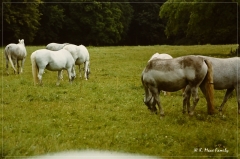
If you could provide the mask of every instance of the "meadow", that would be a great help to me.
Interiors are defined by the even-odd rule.
[[[90,66],[91,72],[89,80],[79,78],[79,73],[77,72],[78,77],[73,81],[72,85],[69,84],[66,72],[64,72],[64,80],[56,87],[57,73],[46,70],[43,76],[43,86],[34,86],[31,70],[30,56],[32,52],[38,49],[44,48],[44,46],[26,46],[28,54],[25,64],[23,74],[14,75],[11,68],[11,75],[7,75],[5,71],[5,59],[2,47],[1,66],[1,114],[1,158],[16,158],[70,150],[105,150],[121,152],[126,152],[168,158],[176,157],[181,158],[220,157],[237,157],[240,152],[238,138],[239,140],[239,129],[236,96],[235,92],[226,104],[223,111],[224,115],[222,116],[218,114],[217,108],[222,102],[225,90],[219,91],[215,91],[215,98],[216,114],[211,116],[207,114],[206,102],[200,90],[200,99],[195,111],[195,115],[191,117],[186,114],[182,114],[182,91],[172,92],[170,96],[159,95],[165,111],[165,117],[160,119],[158,115],[152,115],[144,104],[143,99],[144,91],[140,79],[142,71],[150,57],[156,52],[163,53],[167,53],[175,57],[192,54],[203,55],[226,58],[231,56],[229,53],[231,49],[235,49],[238,45],[206,45],[184,46],[157,45],[155,46],[137,46],[87,47],[90,53]]]

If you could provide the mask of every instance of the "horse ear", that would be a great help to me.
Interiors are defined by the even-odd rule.
[[[18,39],[18,40],[20,44],[20,39]]]

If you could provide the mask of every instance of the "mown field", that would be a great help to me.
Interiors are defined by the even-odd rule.
[[[172,92],[170,96],[159,95],[165,110],[165,117],[161,120],[158,115],[151,115],[147,108],[143,102],[143,89],[140,78],[141,73],[150,57],[156,52],[163,53],[167,53],[175,57],[192,54],[198,54],[225,58],[230,56],[229,53],[231,48],[235,49],[237,45],[207,45],[185,46],[173,46],[163,45],[161,46],[129,46],[107,47],[87,47],[90,53],[91,61],[91,72],[89,81],[79,78],[75,79],[71,86],[68,82],[67,75],[64,71],[64,80],[56,87],[57,76],[57,72],[45,71],[43,78],[43,86],[34,86],[31,71],[30,55],[34,51],[45,46],[27,46],[28,56],[25,65],[23,74],[18,75],[14,75],[12,69],[9,77],[5,72],[5,59],[3,55],[3,48],[1,48],[2,54],[1,59],[2,65],[0,66],[2,74],[1,83],[1,120],[2,130],[0,133],[2,137],[1,149],[1,153],[2,158],[14,158],[39,155],[53,152],[57,152],[69,150],[84,150],[88,149],[113,151],[135,153],[166,158],[171,157],[187,158],[200,157],[237,157],[240,151],[239,146],[239,129],[236,97],[235,92],[224,107],[224,116],[220,116],[216,110],[216,114],[211,116],[207,115],[206,101],[200,92],[200,100],[195,110],[195,115],[191,117],[182,114],[182,91]],[[216,109],[221,104],[225,91],[215,91],[215,101]]]

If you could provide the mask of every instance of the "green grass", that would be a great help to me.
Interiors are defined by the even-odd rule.
[[[75,79],[71,86],[68,82],[67,75],[64,71],[64,80],[56,87],[57,76],[56,72],[47,71],[43,76],[43,86],[34,86],[31,71],[30,55],[34,51],[45,46],[27,46],[28,55],[25,65],[23,74],[13,76],[11,68],[11,73],[8,77],[5,72],[5,60],[3,55],[1,68],[2,74],[1,82],[2,110],[1,118],[2,124],[2,132],[1,130],[2,141],[1,148],[2,158],[9,156],[16,158],[20,156],[31,156],[68,150],[74,150],[93,149],[135,153],[155,156],[187,158],[187,156],[196,157],[218,157],[237,156],[240,150],[238,140],[239,130],[236,98],[234,93],[225,106],[224,112],[224,116],[216,115],[211,116],[207,115],[206,101],[200,92],[200,100],[195,110],[195,115],[191,117],[182,114],[182,96],[180,91],[172,93],[171,96],[160,96],[165,112],[165,117],[161,120],[158,115],[151,115],[147,108],[143,102],[143,89],[140,78],[141,73],[150,57],[157,52],[170,54],[175,57],[192,54],[198,54],[219,57],[228,57],[231,48],[236,48],[236,45],[218,45],[174,46],[162,45],[164,46],[134,46],[104,47],[88,47],[91,59],[91,69],[90,80],[87,81],[79,78]],[[215,91],[215,105],[218,106],[221,104],[225,91]],[[222,152],[205,152],[216,148],[221,149],[227,148],[228,153]],[[203,152],[194,152],[195,148],[202,148]]]

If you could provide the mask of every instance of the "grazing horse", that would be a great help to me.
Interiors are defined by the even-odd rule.
[[[61,44],[57,43],[49,43],[46,47],[46,49],[50,50],[55,51],[61,50],[64,46],[68,45],[70,43],[65,43]]]
[[[21,73],[23,72],[23,68],[24,64],[27,54],[26,47],[25,49],[24,39],[20,40],[19,38],[19,43],[17,44],[12,44],[14,43],[8,44],[5,48],[6,65],[6,70],[7,74],[9,74],[8,69],[8,63],[9,61],[11,65],[14,70],[14,73]],[[18,70],[16,70],[15,66],[16,64],[17,63]],[[21,65],[19,65],[19,61],[21,61]]]
[[[213,98],[213,93],[214,89],[212,84],[213,78],[212,68],[211,63],[207,60],[197,56],[190,55],[188,56],[184,56],[172,59],[157,59],[150,60],[145,68],[142,73],[141,79],[145,92],[144,102],[147,107],[153,112],[157,113],[156,104],[157,104],[161,115],[163,116],[164,112],[160,100],[159,95],[161,90],[170,91],[170,92],[177,91],[181,89],[186,87],[185,91],[183,95],[183,113],[187,112],[186,111],[186,106],[188,109],[188,113],[193,116],[194,110],[197,104],[199,99],[198,94],[198,88],[200,85],[203,87],[206,97],[208,108],[208,113],[213,115],[214,111]],[[192,94],[193,100],[193,106],[191,110],[190,105],[187,100],[189,99]]]
[[[162,59],[171,59],[174,58],[170,55],[165,53],[159,54],[160,53],[155,53],[150,59],[149,61],[155,58]],[[170,94],[170,92],[163,91],[164,95],[168,94],[169,96]]]
[[[53,51],[45,49],[39,49],[41,50],[37,50],[31,54],[32,72],[34,80],[34,82],[35,86],[38,82],[39,81],[41,85],[42,83],[42,75],[44,71],[45,67],[47,70],[54,71],[58,71],[58,78],[57,85],[59,85],[59,82],[61,78],[61,72],[63,69],[67,70],[69,79],[69,82],[72,83],[72,82],[75,77],[74,60],[72,56],[67,50],[63,49],[62,49],[58,51]]]
[[[219,109],[219,110],[222,115],[222,110],[225,104],[229,98],[234,89],[236,90],[236,94],[238,106],[238,112],[240,115],[240,59],[239,57],[227,58],[218,58],[203,56],[199,56],[211,62],[212,63],[213,71],[213,79],[214,89],[219,90],[227,89],[222,103]]]
[[[75,65],[78,65],[79,66],[79,70],[80,76],[81,78],[81,72],[80,65],[83,64],[84,64],[84,73],[85,71],[84,75],[86,80],[90,79],[89,78],[90,70],[89,64],[90,66],[90,58],[89,53],[87,49],[84,45],[79,45],[79,46],[71,44],[67,45],[62,49],[68,50],[72,55],[75,61]]]

